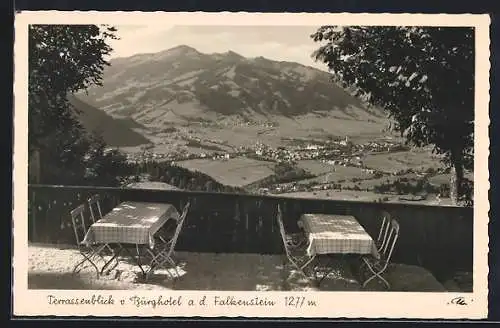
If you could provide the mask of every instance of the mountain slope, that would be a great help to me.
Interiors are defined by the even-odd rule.
[[[120,147],[133,146],[150,143],[150,141],[141,134],[133,130],[135,128],[141,128],[142,126],[133,120],[127,119],[116,119],[108,115],[104,112],[84,102],[75,96],[69,96],[68,99],[70,103],[76,110],[79,121],[87,131],[91,131],[100,134],[108,145]]]
[[[130,118],[147,127],[162,127],[166,125],[193,122],[224,122],[235,123],[271,121],[279,124],[280,118],[295,119],[307,115],[335,117],[342,120],[379,122],[382,117],[381,112],[366,109],[360,101],[331,82],[328,73],[295,63],[274,61],[263,58],[246,58],[230,51],[222,54],[203,54],[188,46],[180,46],[154,54],[144,54],[112,60],[110,67],[106,68],[103,78],[103,87],[90,88],[88,96],[81,95],[82,99],[102,109],[112,116],[120,118]]]

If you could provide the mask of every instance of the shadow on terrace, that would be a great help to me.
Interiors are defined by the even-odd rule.
[[[303,213],[345,214],[354,216],[372,238],[376,238],[380,227],[382,210],[389,212],[401,225],[400,235],[390,266],[384,276],[391,284],[391,291],[417,291],[421,292],[472,291],[473,209],[469,208],[309,199],[303,199],[256,195],[247,195],[169,190],[148,190],[96,187],[29,185],[29,259],[28,288],[39,289],[148,289],[265,291],[270,290],[313,290],[336,291],[385,290],[377,281],[362,289],[355,263],[343,260],[334,262],[332,271],[319,286],[299,274],[287,263],[276,219],[278,203],[282,209],[285,229],[291,232],[298,231],[297,221]],[[159,270],[145,283],[137,278],[139,269],[126,260],[108,274],[97,279],[92,268],[86,268],[76,276],[71,274],[73,265],[81,258],[77,250],[71,246],[75,244],[69,211],[83,203],[93,194],[100,194],[103,213],[107,213],[120,202],[128,201],[160,202],[173,204],[179,211],[187,201],[192,203],[176,247],[177,266],[174,279],[166,272]]]

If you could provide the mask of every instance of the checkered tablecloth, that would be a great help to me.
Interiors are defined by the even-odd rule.
[[[371,237],[358,222],[353,216],[317,214],[305,214],[300,217],[299,223],[304,229],[308,236],[309,240],[309,246],[307,251],[309,255],[326,254],[371,254],[377,258],[379,255],[375,243]]]
[[[100,244],[113,243],[148,245],[152,248],[154,247],[154,240],[153,236],[162,226],[168,219],[179,219],[179,214],[174,206],[169,204],[159,203],[129,202],[123,202],[95,223],[91,225],[85,237],[83,242],[90,244],[96,243]]]

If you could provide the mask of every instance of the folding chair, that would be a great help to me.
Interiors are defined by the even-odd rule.
[[[103,217],[101,208],[100,203],[100,198],[99,194],[95,194],[88,199],[88,203],[92,220],[94,224],[96,222]],[[94,210],[95,208],[96,212],[94,214]]]
[[[185,220],[190,206],[190,202],[187,202],[183,209],[182,213],[177,223],[174,234],[172,237],[167,240],[164,236],[159,235],[155,236],[159,242],[155,243],[155,247],[157,244],[160,249],[157,251],[148,249],[148,251],[152,257],[150,264],[150,268],[145,276],[149,276],[156,268],[163,266],[167,263],[171,265],[175,270],[178,277],[179,273],[177,270],[177,265],[173,258],[174,253],[176,244],[181,231]],[[167,271],[170,277],[173,278],[169,271]]]
[[[314,259],[316,257],[308,255],[305,246],[307,246],[307,242],[305,239],[299,240],[296,235],[291,235],[286,233],[283,221],[281,208],[278,204],[278,210],[277,219],[279,226],[281,236],[287,259],[295,268],[307,278],[308,277],[304,270]]]
[[[382,213],[382,221],[379,232],[376,242],[377,250],[380,251],[383,243],[386,239],[388,234],[391,220],[391,216],[388,212],[384,211]]]
[[[367,267],[370,272],[371,276],[363,282],[363,288],[372,280],[376,278],[380,279],[385,285],[389,290],[390,284],[381,276],[386,270],[390,262],[391,257],[397,240],[399,236],[399,224],[395,219],[391,219],[389,225],[388,233],[382,242],[379,253],[381,258],[377,259],[370,256],[366,256],[362,257],[363,263]]]
[[[73,270],[73,274],[77,273],[81,270],[84,263],[89,262],[96,270],[98,279],[100,273],[98,268],[93,259],[97,256],[104,260],[100,254],[105,245],[97,247],[88,244],[83,242],[84,239],[87,232],[87,226],[86,228],[84,213],[85,207],[84,203],[70,212],[73,228],[78,249],[80,253],[84,258],[74,266]]]
[[[100,203],[100,198],[99,194],[95,194],[88,199],[88,203],[90,211],[92,222],[95,223],[103,217],[101,208]],[[114,251],[109,244],[108,246],[107,244],[104,248],[111,252],[113,255]]]

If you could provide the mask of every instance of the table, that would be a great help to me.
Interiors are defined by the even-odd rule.
[[[140,261],[139,247],[145,247],[154,248],[154,234],[170,219],[178,220],[180,216],[175,207],[171,204],[142,202],[131,202],[127,201],[120,204],[98,221],[91,225],[84,238],[83,242],[89,244],[117,244],[119,247],[114,253],[112,257],[102,268],[101,273],[109,266],[112,261],[116,259],[123,250],[129,252],[127,248],[123,247],[123,244],[132,244],[136,246],[137,252],[137,263],[144,275],[145,272]]]
[[[348,254],[365,255],[370,254],[376,258],[380,257],[375,243],[371,237],[353,216],[325,214],[303,214],[299,220],[299,224],[304,230],[308,236],[309,244],[307,251],[308,255],[313,256],[322,255],[341,254],[343,255]],[[327,273],[321,280],[329,274]]]
[[[353,216],[322,214],[303,214],[299,221],[307,234],[309,239],[309,246],[307,250],[309,255],[338,253],[343,254],[370,254],[376,257],[379,256],[375,243],[371,237],[358,222]]]

